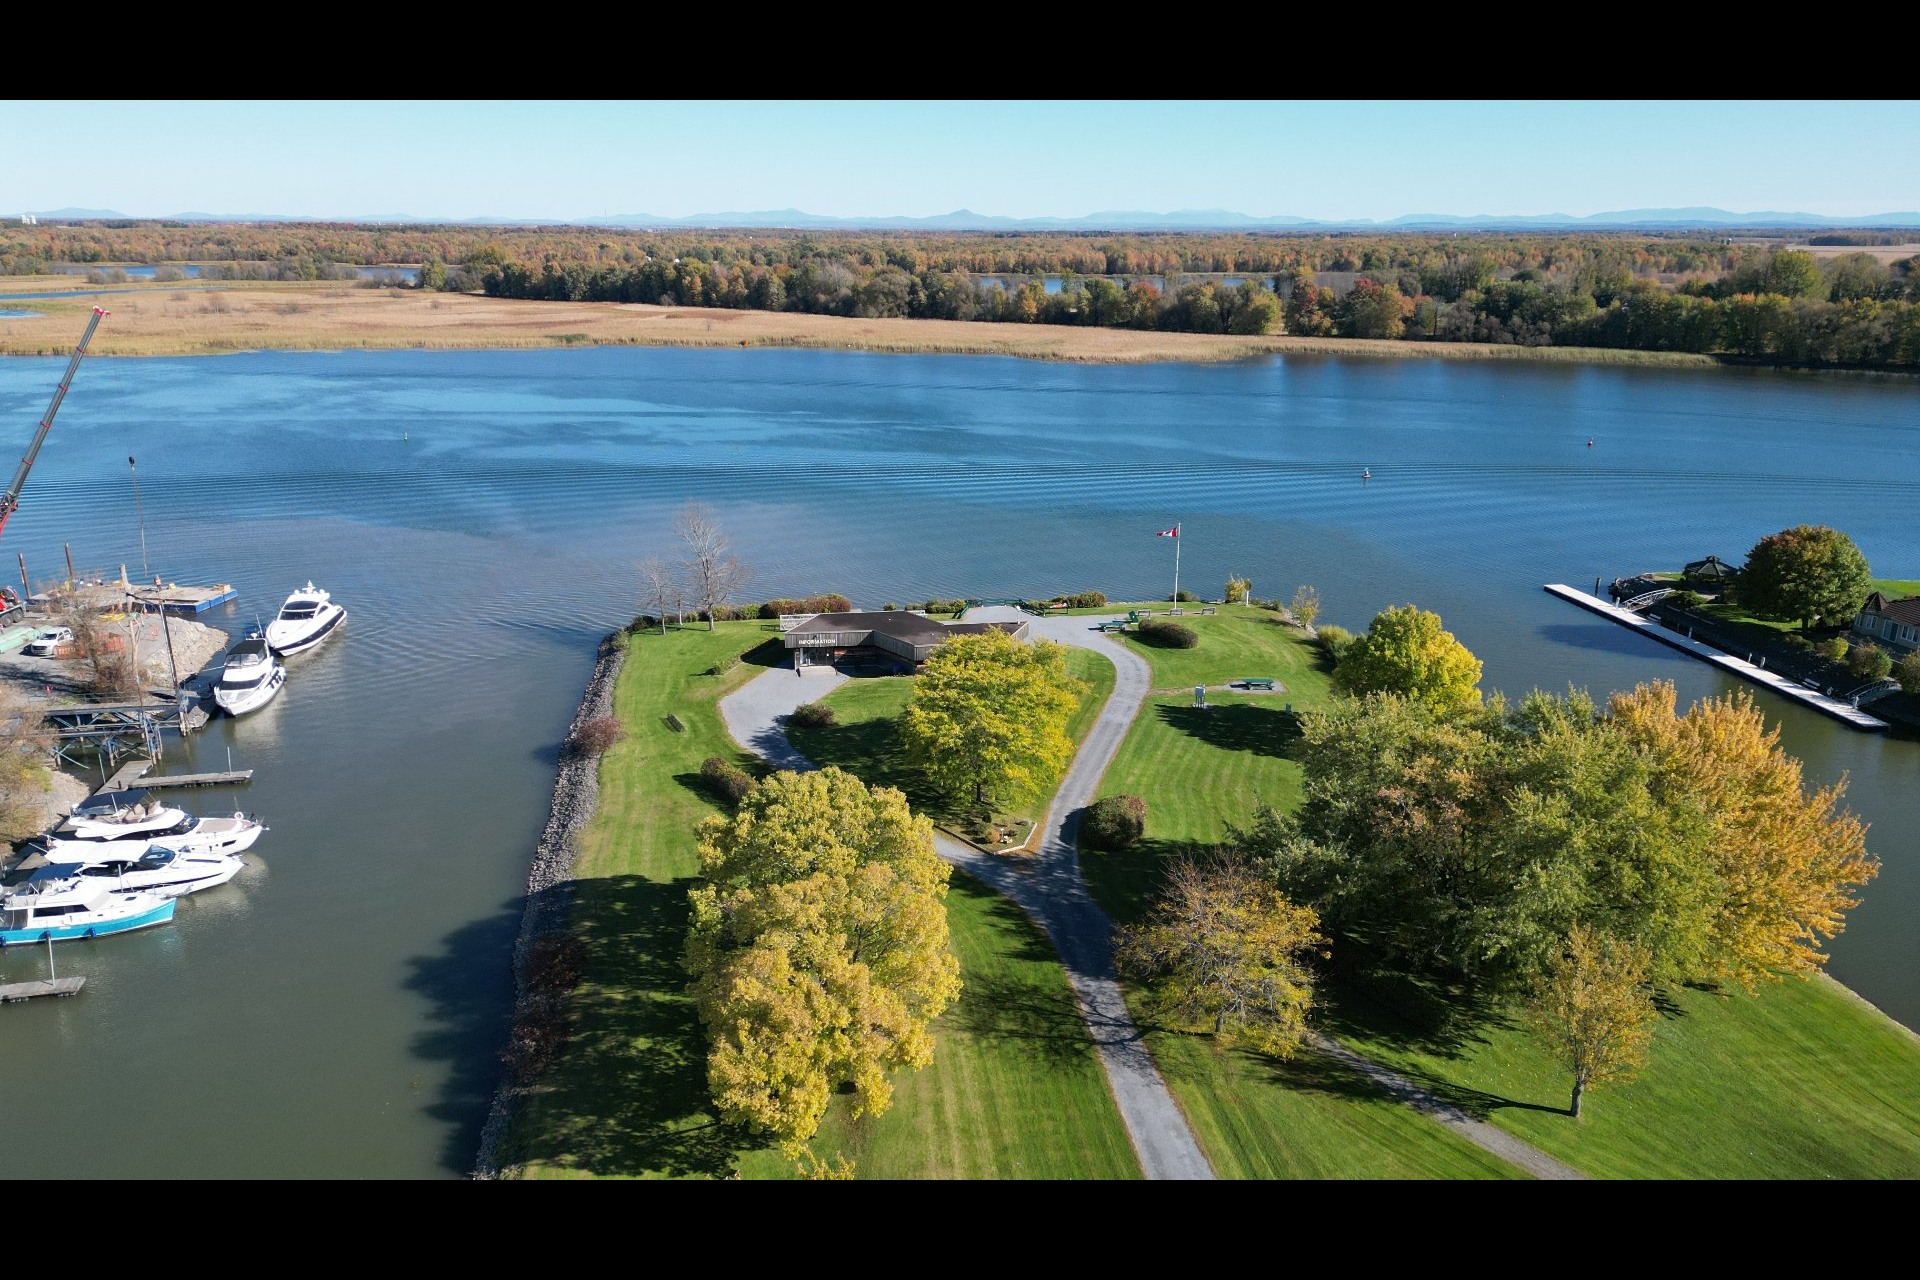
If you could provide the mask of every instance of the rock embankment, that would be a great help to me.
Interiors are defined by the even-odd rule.
[[[529,955],[540,938],[566,930],[572,899],[570,889],[578,837],[594,814],[598,797],[599,757],[562,749],[547,824],[537,845],[528,876],[526,904],[513,958],[516,997],[513,1023],[517,1026],[533,1015],[528,968]],[[627,651],[610,639],[601,643],[599,658],[569,730],[568,744],[574,741],[587,721],[612,715],[613,690]],[[473,1176],[490,1179],[499,1175],[499,1148],[524,1086],[504,1071],[484,1124]]]

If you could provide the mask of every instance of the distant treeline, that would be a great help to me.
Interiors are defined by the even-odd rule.
[[[845,315],[1084,325],[1213,333],[1273,333],[1697,352],[1783,363],[1884,368],[1920,368],[1920,258],[1887,264],[1864,252],[1817,260],[1812,254],[1698,236],[1615,233],[1155,234],[1090,235],[958,232],[638,231],[573,228],[360,227],[329,224],[235,225],[91,223],[0,227],[0,272],[39,271],[57,263],[196,262],[216,264],[202,278],[326,279],[357,265],[421,263],[419,287],[524,299],[630,302]],[[1823,235],[1817,240],[1894,238],[1876,232]],[[1202,274],[1242,276],[1242,283],[1186,278]]]

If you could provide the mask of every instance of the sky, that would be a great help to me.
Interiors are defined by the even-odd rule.
[[[828,216],[927,216],[961,210],[1014,217],[1075,217],[1097,212],[1220,209],[1251,215],[1380,221],[1407,214],[1585,215],[1638,208],[1713,207],[1735,212],[1803,212],[1840,217],[1920,210],[1920,101],[1762,102],[1162,101],[9,101],[0,101],[0,214],[68,208],[108,209],[137,218],[186,213],[295,215],[338,220],[392,215],[451,220],[488,217],[559,221],[642,213],[665,217],[792,208]]]

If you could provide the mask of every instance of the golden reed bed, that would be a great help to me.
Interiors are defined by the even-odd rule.
[[[1224,336],[1039,325],[904,319],[868,319],[632,304],[532,302],[337,284],[152,285],[121,293],[9,302],[7,295],[73,285],[73,277],[0,279],[0,308],[38,311],[31,319],[0,319],[0,355],[60,355],[70,352],[96,302],[113,312],[95,335],[89,354],[116,356],[206,355],[268,349],[461,349],[604,345],[711,347],[797,347],[903,353],[980,354],[1087,363],[1230,360],[1279,353],[1466,359],[1512,359],[1611,364],[1713,365],[1711,357],[1668,353],[1317,338]]]

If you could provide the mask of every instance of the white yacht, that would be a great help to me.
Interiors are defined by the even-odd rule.
[[[230,715],[239,716],[258,709],[273,698],[285,682],[285,670],[275,658],[264,636],[254,632],[241,640],[228,651],[222,674],[213,691],[214,702]]]
[[[138,858],[151,847],[163,847],[194,854],[236,855],[251,847],[266,828],[262,822],[237,811],[230,817],[197,817],[173,808],[177,820],[172,825],[108,839],[95,835],[83,835],[77,821],[39,842],[50,859],[76,861],[95,855],[104,846],[111,846],[114,858]],[[70,855],[55,856],[59,851],[71,849]]]
[[[346,618],[346,610],[332,601],[328,592],[318,588],[310,581],[290,595],[276,618],[266,626],[265,638],[273,653],[284,657],[315,646],[335,630]]]
[[[245,864],[238,855],[203,851],[190,851],[153,844],[137,850],[110,843],[60,842],[61,847],[41,854],[47,864],[33,869],[20,886],[21,890],[71,879],[108,884],[118,890],[143,891],[174,898],[229,882]]]
[[[118,889],[111,881],[96,877],[70,877],[21,886],[0,897],[0,947],[101,936],[156,925],[172,919],[178,901],[154,892]]]
[[[62,830],[63,839],[92,842],[145,841],[163,833],[178,832],[191,817],[183,810],[154,801],[135,798],[127,803],[86,811],[76,810]]]

